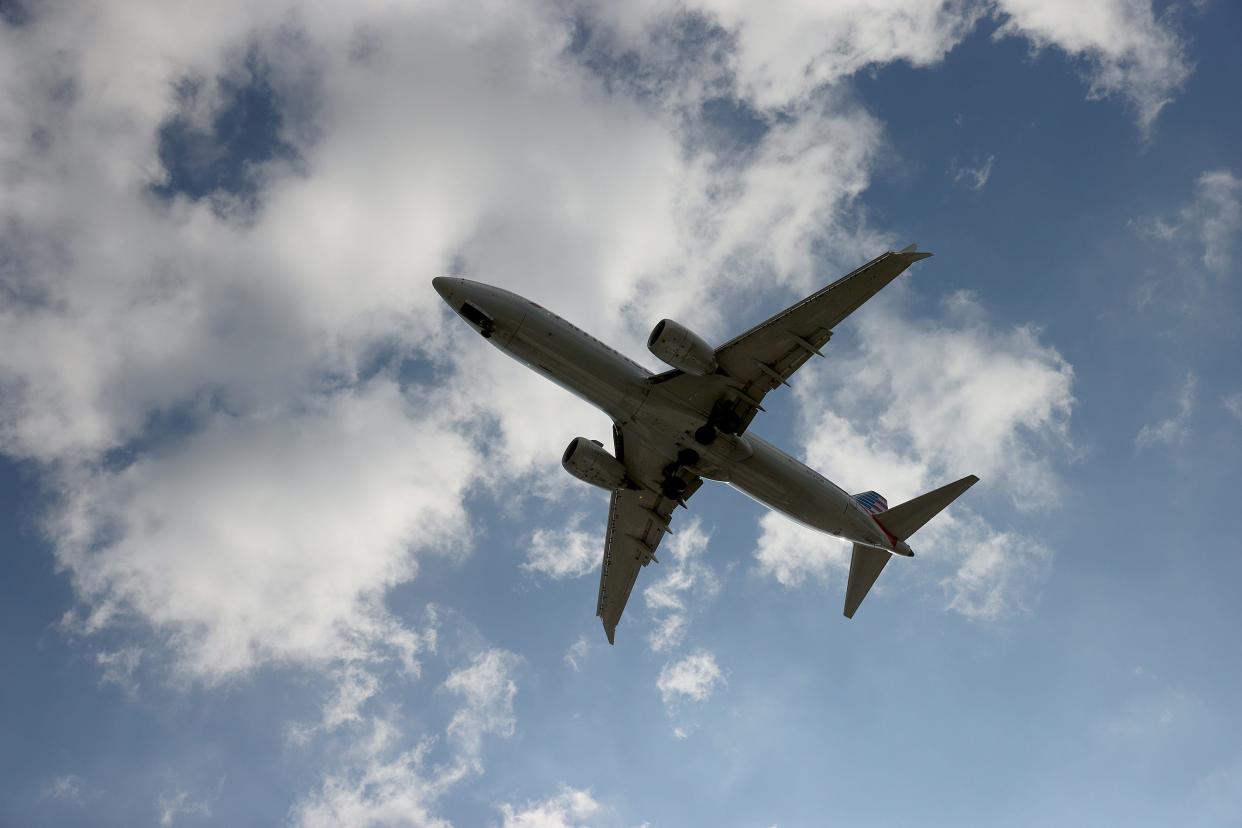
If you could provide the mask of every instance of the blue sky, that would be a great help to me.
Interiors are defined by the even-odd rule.
[[[0,616],[0,825],[805,826],[830,825],[1236,825],[1242,822],[1240,551],[1230,520],[1242,465],[1242,111],[1236,106],[1242,10],[1223,3],[856,0],[829,6],[661,0],[611,7],[578,2],[340,4],[291,1],[198,6],[0,2]],[[637,588],[611,648],[593,613],[607,497],[564,474],[559,453],[575,435],[607,439],[607,419],[490,348],[444,309],[429,279],[454,272],[524,293],[657,370],[642,342],[663,315],[719,342],[876,255],[914,241],[935,253],[839,328],[825,359],[801,371],[753,427],[850,490],[877,489],[893,503],[971,472],[984,481],[915,539],[919,557],[893,564],[852,623],[841,617],[848,548],[788,523],[723,486],[704,486]]]

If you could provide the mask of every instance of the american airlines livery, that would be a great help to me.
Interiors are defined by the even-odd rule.
[[[854,542],[843,613],[851,619],[892,555],[914,556],[907,539],[978,480],[973,474],[891,508],[876,491],[850,495],[818,473],[748,430],[769,391],[787,383],[791,375],[828,343],[839,323],[915,262],[932,255],[913,246],[884,254],[716,349],[674,320],[662,319],[651,332],[647,347],[673,369],[656,375],[541,306],[505,290],[461,278],[439,277],[432,285],[449,306],[497,348],[608,414],[614,422],[612,454],[597,440],[575,437],[565,450],[561,463],[571,475],[612,493],[596,609],[610,643],[641,568],[651,562],[678,506],[684,506],[706,479],[726,482],[759,502],[807,526]]]

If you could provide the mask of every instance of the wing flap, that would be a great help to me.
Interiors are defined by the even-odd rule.
[[[656,560],[655,553],[664,536],[671,533],[670,522],[679,501],[658,494],[664,468],[671,458],[663,457],[623,425],[613,433],[619,456],[638,488],[614,490],[610,504],[597,603],[597,615],[601,620],[610,644],[614,643],[615,631],[627,604],[641,569]],[[702,484],[701,479],[683,469],[681,473],[687,485],[680,498],[684,503]]]

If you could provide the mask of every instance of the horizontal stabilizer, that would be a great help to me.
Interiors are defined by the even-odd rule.
[[[844,615],[851,619],[861,603],[883,570],[892,554],[887,551],[854,543],[845,599]]]
[[[891,508],[876,515],[876,519],[886,531],[901,541],[906,540],[979,480],[976,476],[970,475],[966,477]]]

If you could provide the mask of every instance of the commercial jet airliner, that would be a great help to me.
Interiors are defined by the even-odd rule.
[[[614,422],[612,454],[597,440],[575,437],[563,453],[562,466],[577,479],[612,492],[596,608],[610,644],[640,570],[651,562],[678,506],[684,506],[705,479],[724,481],[757,501],[811,528],[854,542],[843,613],[851,619],[892,555],[914,556],[907,539],[978,480],[973,474],[891,508],[874,490],[851,496],[816,471],[747,430],[769,391],[788,383],[790,376],[828,343],[839,323],[914,263],[931,255],[911,247],[886,253],[716,349],[686,327],[668,318],[658,322],[648,338],[648,349],[672,369],[655,375],[542,306],[503,289],[460,278],[434,278],[433,287],[454,311],[497,348],[608,414]]]

